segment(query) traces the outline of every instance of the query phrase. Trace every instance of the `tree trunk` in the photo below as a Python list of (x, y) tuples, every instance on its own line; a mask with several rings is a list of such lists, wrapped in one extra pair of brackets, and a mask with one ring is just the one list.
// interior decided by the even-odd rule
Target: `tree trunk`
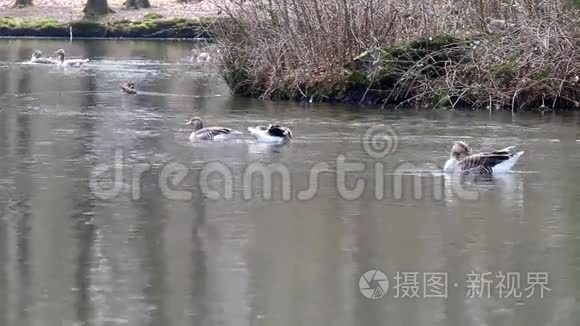
[(91, 17), (105, 15), (113, 11), (108, 6), (107, 0), (87, 0), (87, 2), (83, 11), (85, 15), (85, 17)]
[(15, 7), (21, 8), (22, 7), (32, 6), (33, 5), (32, 0), (16, 0), (14, 6)]
[(149, 0), (126, 0), (124, 4), (125, 8), (130, 9), (149, 8), (150, 8), (150, 5)]

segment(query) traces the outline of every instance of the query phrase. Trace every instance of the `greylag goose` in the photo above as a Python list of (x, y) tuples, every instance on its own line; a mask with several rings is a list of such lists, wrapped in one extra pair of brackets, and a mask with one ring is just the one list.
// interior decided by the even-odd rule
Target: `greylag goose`
[(220, 127), (215, 126), (213, 127), (204, 127), (202, 119), (198, 117), (194, 117), (185, 124), (192, 126), (193, 130), (189, 137), (190, 141), (196, 141), (200, 140), (207, 141), (215, 141), (224, 140), (228, 139), (230, 135), (236, 134), (240, 134), (240, 132), (230, 128)]
[(277, 124), (270, 124), (267, 126), (262, 125), (255, 127), (249, 127), (248, 129), (251, 134), (260, 142), (275, 143), (281, 143), (286, 142), (293, 138), (292, 132), (289, 128), (281, 126)]
[(31, 59), (31, 63), (44, 64), (55, 64), (58, 62), (50, 58), (44, 57), (43, 56), (42, 51), (38, 50), (35, 50), (32, 55)]
[(133, 82), (128, 82), (121, 84), (120, 87), (122, 91), (128, 94), (137, 94), (137, 92), (135, 89), (135, 83)]
[(444, 172), (449, 173), (456, 172), (488, 175), (505, 173), (509, 172), (516, 163), (524, 151), (515, 152), (515, 146), (511, 146), (503, 149), (490, 152), (475, 154), (471, 154), (471, 149), (467, 143), (458, 140), (453, 146), (450, 153), (450, 157), (445, 164), (444, 168)]
[(62, 65), (69, 66), (78, 67), (83, 65), (89, 61), (89, 59), (71, 59), (65, 60), (65, 51), (62, 49), (60, 49), (55, 52), (59, 57), (59, 63)]

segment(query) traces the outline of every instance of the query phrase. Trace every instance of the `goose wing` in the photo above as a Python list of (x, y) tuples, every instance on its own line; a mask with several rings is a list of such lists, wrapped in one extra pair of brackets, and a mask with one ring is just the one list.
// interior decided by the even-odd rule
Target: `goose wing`
[(195, 132), (197, 138), (201, 140), (214, 140), (217, 136), (222, 135), (227, 135), (233, 132), (233, 129), (221, 127), (206, 127), (208, 128), (203, 128)]
[(34, 58), (33, 60), (32, 58), (32, 63), (45, 64), (54, 64), (57, 62), (49, 58)]
[(65, 64), (71, 66), (79, 66), (84, 65), (84, 64), (89, 62), (89, 59), (70, 59), (65, 61)]
[(484, 153), (472, 155), (465, 158), (459, 161), (458, 166), (462, 171), (469, 172), (473, 172), (481, 174), (493, 174), (493, 167), (501, 163), (510, 159), (512, 155), (502, 150), (489, 153)]
[(500, 154), (511, 155), (515, 153), (515, 147), (517, 146), (510, 146), (503, 149), (494, 151), (493, 150), (492, 154)]
[(288, 138), (292, 138), (292, 133), (290, 129), (275, 124), (273, 125), (269, 125), (268, 132), (271, 135), (277, 137)]

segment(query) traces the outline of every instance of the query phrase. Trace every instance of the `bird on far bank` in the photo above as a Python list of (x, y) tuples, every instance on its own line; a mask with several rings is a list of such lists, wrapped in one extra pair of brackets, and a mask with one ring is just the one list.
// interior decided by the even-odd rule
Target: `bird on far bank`
[(449, 158), (446, 162), (444, 168), (444, 172), (449, 173), (475, 174), (478, 175), (489, 175), (506, 173), (510, 172), (512, 168), (516, 163), (524, 151), (515, 152), (515, 146), (510, 146), (504, 149), (483, 153), (473, 154), (469, 145), (462, 141), (457, 141), (452, 147)]
[(514, 28), (515, 28), (515, 24), (507, 22), (505, 20), (490, 18), (492, 17), (488, 17), (485, 19), (487, 31), (492, 34), (496, 34), (508, 32)]
[(130, 94), (137, 94), (137, 92), (135, 89), (135, 83), (131, 81), (130, 82), (122, 83), (120, 86), (121, 90), (125, 93)]
[(206, 52), (202, 52), (197, 56), (196, 60), (201, 63), (208, 62), (211, 60), (211, 56)]

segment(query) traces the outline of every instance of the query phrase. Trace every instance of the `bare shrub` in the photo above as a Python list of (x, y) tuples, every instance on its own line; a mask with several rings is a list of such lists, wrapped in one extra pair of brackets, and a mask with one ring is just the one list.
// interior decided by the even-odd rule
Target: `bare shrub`
[[(529, 20), (527, 25), (513, 27), (508, 31), (483, 37), (475, 37), (448, 48), (433, 52), (418, 61), (406, 71), (394, 89), (389, 95), (399, 102), (430, 102), (435, 99), (437, 105), (454, 107), (458, 104), (490, 109), (507, 107), (516, 110), (522, 108), (533, 108), (548, 109), (557, 106), (577, 106), (580, 99), (580, 85), (577, 80), (580, 70), (580, 58), (578, 52), (578, 38), (573, 27), (558, 23), (551, 23), (541, 19)], [(438, 76), (434, 77), (424, 72), (438, 65)], [(441, 58), (451, 58), (459, 52), (459, 59), (442, 61)], [(413, 96), (404, 96), (410, 92)]]
[[(454, 35), (453, 42), (433, 48), (429, 43), (424, 49), (429, 51), (420, 55), (378, 57), (372, 69), (363, 69), (367, 89), (378, 88), (383, 91), (382, 102), (409, 103), (415, 101), (431, 101), (454, 106), (459, 103), (495, 107), (537, 105), (538, 98), (554, 105), (557, 99), (577, 101), (579, 84), (574, 79), (579, 73), (579, 12), (570, 0), (543, 1), (539, 0), (413, 0), (406, 1), (385, 0), (216, 0), (226, 18), (222, 20), (220, 37), (222, 73), (236, 94), (269, 98), (311, 98), (316, 94), (322, 99), (325, 93), (329, 96), (348, 91), (348, 81), (353, 79), (353, 70), (344, 68), (364, 51), (380, 49), (421, 39), (430, 40), (439, 35)], [(375, 79), (387, 78), (394, 79), (391, 84), (377, 83)]]

